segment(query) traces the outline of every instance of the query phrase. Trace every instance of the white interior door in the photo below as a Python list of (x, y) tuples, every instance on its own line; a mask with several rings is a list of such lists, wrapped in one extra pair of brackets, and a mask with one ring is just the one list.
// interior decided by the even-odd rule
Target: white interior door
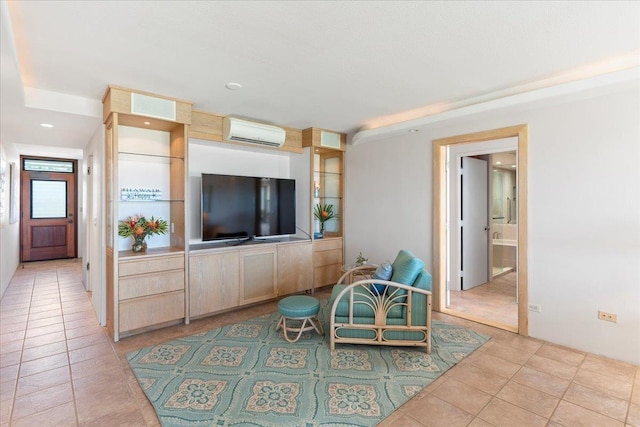
[(489, 233), (488, 210), (488, 170), (486, 161), (469, 157), (463, 157), (462, 162), (460, 236), (461, 246), (461, 269), (460, 273), (462, 290), (467, 290), (485, 283), (489, 280), (488, 267), (488, 237)]

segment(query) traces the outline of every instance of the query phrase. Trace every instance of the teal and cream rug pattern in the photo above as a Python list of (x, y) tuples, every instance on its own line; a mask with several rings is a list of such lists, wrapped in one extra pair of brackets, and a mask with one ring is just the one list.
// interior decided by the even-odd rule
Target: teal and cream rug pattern
[(489, 338), (464, 328), (434, 321), (432, 355), (410, 347), (396, 347), (353, 345), (338, 345), (335, 352), (330, 351), (328, 339), (315, 333), (306, 332), (298, 342), (290, 344), (283, 339), (282, 330), (275, 331), (279, 314), (268, 315), (128, 353), (127, 358), (143, 390), (154, 407), (163, 426), (304, 426), (373, 426), (383, 419), (446, 371), (484, 343)]

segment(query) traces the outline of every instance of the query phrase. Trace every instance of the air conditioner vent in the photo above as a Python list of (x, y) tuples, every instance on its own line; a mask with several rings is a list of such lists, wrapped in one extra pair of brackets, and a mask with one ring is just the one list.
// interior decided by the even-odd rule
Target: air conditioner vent
[(280, 147), (282, 144), (275, 142), (258, 140), (240, 137), (235, 136), (231, 136), (229, 140), (238, 142), (242, 142), (269, 146), (276, 147)]
[(286, 137), (286, 131), (282, 128), (276, 126), (228, 117), (223, 118), (223, 139), (227, 141), (238, 142), (267, 146), (276, 148), (280, 147), (284, 144)]

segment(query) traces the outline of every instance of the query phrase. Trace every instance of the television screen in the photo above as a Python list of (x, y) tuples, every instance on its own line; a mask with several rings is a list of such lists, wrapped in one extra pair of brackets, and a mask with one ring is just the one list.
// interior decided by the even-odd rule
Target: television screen
[(252, 177), (211, 174), (202, 174), (202, 235), (203, 241), (222, 239), (261, 237), (288, 234), (295, 234), (295, 180), (287, 179)]

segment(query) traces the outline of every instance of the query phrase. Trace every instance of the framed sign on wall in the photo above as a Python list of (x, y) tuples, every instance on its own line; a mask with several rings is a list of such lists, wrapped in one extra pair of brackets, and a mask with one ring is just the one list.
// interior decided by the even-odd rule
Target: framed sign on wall
[(18, 168), (15, 162), (11, 162), (9, 169), (9, 223), (17, 223), (19, 216), (19, 177)]

